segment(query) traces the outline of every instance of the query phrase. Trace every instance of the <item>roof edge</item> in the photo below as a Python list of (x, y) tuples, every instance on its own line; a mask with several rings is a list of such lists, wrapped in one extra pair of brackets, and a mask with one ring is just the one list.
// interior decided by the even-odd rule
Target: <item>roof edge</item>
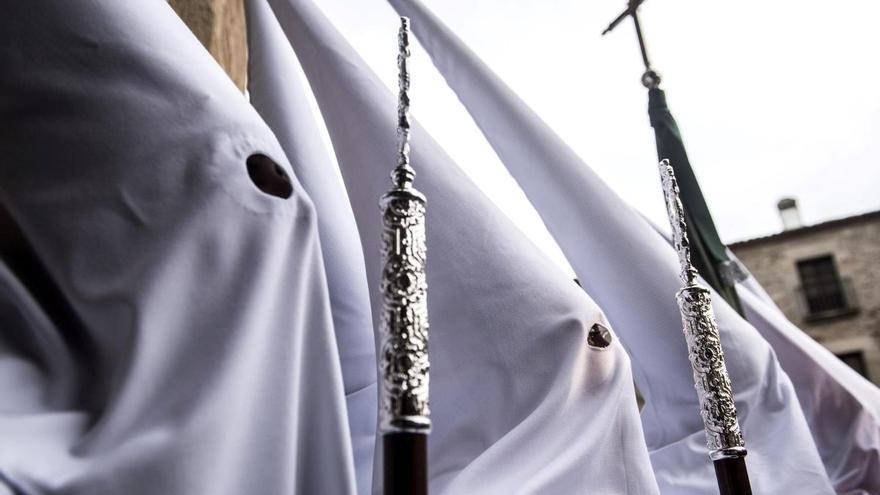
[(729, 243), (728, 247), (732, 249), (739, 247), (749, 246), (768, 242), (796, 237), (831, 228), (840, 227), (868, 220), (880, 219), (880, 210), (876, 210), (841, 218), (834, 219), (793, 229), (785, 230), (772, 234)]

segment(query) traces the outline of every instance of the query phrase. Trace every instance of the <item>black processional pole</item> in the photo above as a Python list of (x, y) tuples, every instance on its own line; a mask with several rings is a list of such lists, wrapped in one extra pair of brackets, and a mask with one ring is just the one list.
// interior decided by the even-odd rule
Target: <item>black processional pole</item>
[(667, 211), (673, 233), (673, 243), (678, 255), (681, 267), (680, 275), (684, 286), (676, 295), (679, 306), (701, 412), (704, 423), (710, 458), (713, 462), (721, 495), (752, 495), (745, 460), (747, 452), (738, 421), (732, 388), (726, 366), (718, 328), (713, 312), (710, 291), (697, 283), (698, 274), (690, 259), (690, 249), (683, 207), (679, 197), (679, 189), (672, 167), (665, 158), (659, 166)]
[(382, 236), (383, 266), (381, 289), (383, 300), (380, 328), (379, 367), (380, 389), (379, 408), (380, 430), (383, 436), (384, 495), (424, 495), (428, 494), (427, 439), (431, 427), (428, 397), (429, 375), (425, 221), (426, 197), (412, 186), (416, 171), (410, 166), (409, 149), (410, 128), (409, 115), (409, 18), (401, 17), (398, 61), (399, 75), (398, 126), (398, 164), (391, 174), (392, 188), (381, 198), (380, 205), (383, 212), (383, 232)]
[[(673, 230), (673, 242), (681, 264), (681, 278), (684, 286), (676, 295), (680, 310), (702, 416), (705, 428), (710, 458), (713, 462), (721, 495), (752, 495), (745, 460), (747, 452), (738, 421), (730, 379), (727, 371), (716, 320), (712, 308), (710, 291), (697, 283), (698, 272), (691, 261), (691, 247), (688, 240), (687, 225), (674, 170), (665, 157), (660, 163), (660, 172), (669, 219)], [(651, 66), (642, 34), (637, 9), (645, 0), (629, 0), (627, 7), (601, 34), (607, 34), (629, 16), (633, 19), (645, 69), (641, 79), (643, 85), (650, 89), (658, 89), (661, 79), (659, 75)]]

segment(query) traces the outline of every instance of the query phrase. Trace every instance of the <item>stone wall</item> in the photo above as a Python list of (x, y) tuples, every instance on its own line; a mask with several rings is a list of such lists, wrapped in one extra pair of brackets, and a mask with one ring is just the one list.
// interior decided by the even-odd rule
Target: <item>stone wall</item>
[[(790, 320), (836, 354), (857, 351), (863, 351), (870, 378), (876, 383), (880, 382), (880, 212), (783, 233), (779, 235), (730, 245), (732, 249), (748, 268)], [(833, 255), (840, 277), (852, 287), (858, 312), (829, 319), (812, 320), (807, 317), (799, 290), (800, 282), (796, 261), (827, 255)]]

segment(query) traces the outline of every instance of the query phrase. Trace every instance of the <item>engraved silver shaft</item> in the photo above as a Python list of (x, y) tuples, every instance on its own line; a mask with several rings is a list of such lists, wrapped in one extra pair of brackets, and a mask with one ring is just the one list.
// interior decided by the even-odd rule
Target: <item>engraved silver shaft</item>
[(409, 147), (410, 129), (408, 92), (410, 81), (408, 68), (409, 44), (409, 19), (401, 17), (398, 60), (399, 76), (398, 121), (398, 164), (391, 174), (392, 188), (381, 199), (380, 206), (383, 211), (383, 269), (381, 287), (383, 302), (380, 327), (379, 372), (380, 376), (380, 432), (385, 433), (428, 433), (431, 425), (428, 398), (429, 373), (426, 262), (426, 245), (425, 226), (426, 198), (412, 186), (416, 171), (410, 166)]
[(713, 461), (724, 459), (744, 457), (747, 453), (737, 417), (731, 384), (726, 367), (717, 324), (712, 308), (710, 291), (697, 283), (697, 270), (692, 265), (683, 208), (675, 175), (668, 160), (664, 159), (659, 166), (667, 211), (673, 233), (673, 242), (679, 258), (681, 269), (680, 275), (684, 286), (676, 295), (682, 317), (683, 329), (686, 339), (702, 416), (704, 423), (710, 456)]

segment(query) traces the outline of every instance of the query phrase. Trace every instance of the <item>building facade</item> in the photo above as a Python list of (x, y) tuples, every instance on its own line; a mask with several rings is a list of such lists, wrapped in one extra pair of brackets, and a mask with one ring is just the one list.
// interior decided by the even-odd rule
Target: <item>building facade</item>
[(777, 234), (730, 244), (730, 248), (762, 285), (789, 319), (857, 371), (876, 384), (880, 384), (880, 211), (873, 212), (807, 226), (801, 226), (794, 200), (786, 199), (779, 204), (785, 230)]

